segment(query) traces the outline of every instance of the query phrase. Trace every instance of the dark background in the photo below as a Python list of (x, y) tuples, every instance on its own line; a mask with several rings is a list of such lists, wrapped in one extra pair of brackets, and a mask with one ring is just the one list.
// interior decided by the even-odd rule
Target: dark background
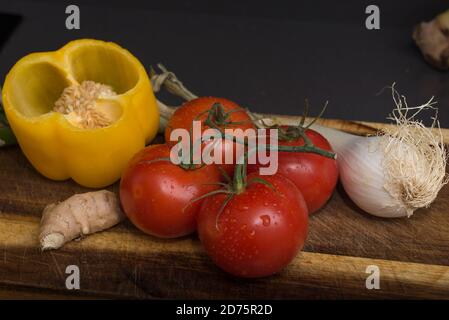
[[(304, 1), (205, 1), (150, 1), (99, 1), (18, 0), (12, 1), (0, 0), (0, 12), (22, 16), (14, 31), (9, 23), (11, 19), (0, 19), (1, 32), (13, 31), (0, 50), (0, 81), (3, 82), (6, 73), (19, 58), (31, 52), (54, 50), (73, 39), (89, 37), (117, 42), (135, 54), (147, 68), (160, 61), (175, 72), (195, 94), (221, 96), (229, 98), (256, 111), (274, 113), (301, 114), (304, 98), (308, 98), (317, 114), (326, 99), (330, 102), (325, 117), (357, 120), (384, 121), (393, 105), (389, 91), (376, 95), (382, 88), (396, 82), (400, 92), (407, 96), (409, 105), (421, 104), (434, 95), (439, 102), (441, 126), (449, 127), (449, 74), (435, 70), (426, 64), (411, 39), (412, 28), (421, 21), (431, 19), (437, 14), (449, 8), (449, 2), (441, 0), (377, 1), (326, 1), (322, 0)], [(67, 30), (65, 26), (65, 6), (76, 3), (81, 9), (81, 30)], [(380, 7), (381, 30), (366, 30), (365, 25), (365, 9), (371, 3)]]

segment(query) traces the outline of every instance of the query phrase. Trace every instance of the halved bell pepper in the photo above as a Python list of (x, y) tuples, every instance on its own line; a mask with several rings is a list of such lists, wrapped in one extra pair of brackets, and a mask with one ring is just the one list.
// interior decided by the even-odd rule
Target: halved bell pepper
[[(24, 154), (39, 172), (50, 179), (61, 180), (71, 178), (81, 185), (89, 187), (104, 187), (118, 180), (129, 159), (153, 139), (157, 132), (159, 123), (159, 113), (149, 78), (142, 64), (129, 52), (116, 44), (97, 40), (81, 39), (69, 43), (57, 51), (30, 54), (18, 61), (7, 75), (2, 92), (5, 114)], [(54, 111), (55, 104), (68, 86), (78, 86), (86, 81), (106, 85), (114, 91), (114, 96), (99, 96), (95, 103), (103, 109), (112, 119), (111, 123), (102, 127), (86, 128), (75, 125), (68, 115)]]

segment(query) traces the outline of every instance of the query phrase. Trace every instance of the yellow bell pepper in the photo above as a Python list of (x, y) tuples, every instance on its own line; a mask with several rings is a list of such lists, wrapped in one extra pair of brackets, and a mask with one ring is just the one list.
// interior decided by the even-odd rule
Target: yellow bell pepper
[[(159, 113), (149, 78), (143, 66), (130, 52), (115, 44), (97, 40), (81, 39), (69, 43), (57, 51), (30, 54), (18, 61), (6, 77), (2, 92), (4, 108), (9, 123), (25, 156), (39, 172), (50, 179), (63, 180), (71, 178), (81, 185), (89, 187), (104, 187), (118, 180), (129, 159), (153, 139), (157, 132), (159, 123)], [(81, 113), (72, 112), (83, 100), (77, 104), (68, 98), (80, 99), (74, 90), (102, 86), (98, 96), (90, 102)], [(57, 100), (68, 106), (65, 114), (54, 110)], [(107, 121), (97, 127), (88, 121), (96, 121), (99, 112)], [(88, 120), (82, 119), (86, 113), (91, 116)], [(70, 96), (61, 101), (64, 94)], [(91, 109), (98, 113), (89, 113)], [(106, 90), (108, 94), (102, 95)]]

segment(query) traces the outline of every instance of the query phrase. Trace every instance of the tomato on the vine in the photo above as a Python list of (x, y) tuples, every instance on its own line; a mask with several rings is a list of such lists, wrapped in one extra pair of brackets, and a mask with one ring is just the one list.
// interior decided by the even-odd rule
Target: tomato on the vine
[[(241, 129), (243, 134), (236, 132), (232, 135), (238, 138), (243, 138), (245, 129), (256, 129), (246, 110), (234, 102), (225, 98), (211, 97), (200, 97), (184, 103), (183, 105), (176, 109), (173, 115), (168, 122), (165, 131), (165, 141), (169, 144), (174, 144), (178, 141), (171, 141), (170, 137), (174, 129), (184, 129), (190, 132), (193, 128), (193, 121), (201, 121), (201, 133), (210, 128), (214, 128), (224, 132), (225, 129)], [(233, 171), (238, 158), (236, 144), (229, 140), (223, 139), (221, 149), (223, 167), (229, 175), (233, 175)], [(232, 152), (233, 156), (232, 163), (225, 163), (225, 153)], [(202, 145), (203, 147), (210, 142), (204, 141)]]
[[(298, 188), (301, 192), (308, 207), (309, 213), (313, 213), (323, 207), (330, 198), (335, 188), (338, 178), (338, 168), (336, 160), (318, 154), (303, 152), (287, 152), (283, 151), (278, 153), (278, 173), (288, 177)], [(331, 146), (325, 137), (313, 130), (307, 129), (304, 133), (312, 143), (317, 147), (324, 150), (333, 152)], [(304, 146), (304, 140), (301, 136), (290, 140), (286, 140), (278, 139), (279, 146)], [(255, 172), (260, 168), (260, 164), (253, 165), (248, 165), (248, 172)], [(288, 126), (281, 126), (279, 130), (287, 130)]]
[(308, 221), (307, 207), (300, 192), (292, 182), (281, 175), (261, 176), (254, 174), (249, 174), (247, 178), (248, 184), (242, 193), (235, 194), (231, 197), (227, 194), (217, 194), (205, 199), (198, 215), (198, 231), (199, 237), (207, 252), (215, 263), (224, 270), (234, 275), (242, 277), (258, 277), (267, 276), (280, 271), (292, 260), (303, 246), (307, 235)]
[(170, 148), (165, 145), (152, 145), (138, 152), (132, 159), (122, 175), (120, 186), (120, 199), (124, 211), (134, 225), (144, 232), (155, 236), (167, 238), (178, 237), (193, 233), (196, 229), (196, 217), (202, 201), (193, 201), (199, 197), (218, 188), (217, 184), (221, 179), (221, 174), (216, 166), (205, 166), (194, 169), (185, 169), (170, 162)]

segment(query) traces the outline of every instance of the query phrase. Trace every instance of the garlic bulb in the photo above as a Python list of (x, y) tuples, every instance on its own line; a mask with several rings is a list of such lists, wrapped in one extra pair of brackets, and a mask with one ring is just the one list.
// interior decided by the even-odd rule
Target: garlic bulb
[(333, 143), (335, 137), (335, 133), (326, 133), (322, 131), (328, 132), (327, 127), (326, 130), (314, 128), (327, 137), (337, 154), (337, 160), (339, 168), (340, 180), (346, 192), (356, 205), (365, 211), (374, 215), (382, 217), (401, 217), (410, 215), (413, 211), (399, 199), (393, 196), (387, 191), (385, 174), (382, 165), (384, 156), (379, 147), (380, 141), (380, 137), (369, 137), (347, 136), (346, 144), (339, 144)]
[[(424, 105), (414, 108), (407, 107), (404, 97), (398, 95), (393, 87), (393, 97), (397, 107), (393, 112), (391, 119), (396, 121), (397, 126), (381, 135), (369, 137), (361, 137), (313, 124), (312, 128), (322, 134), (328, 139), (337, 155), (337, 160), (340, 172), (340, 180), (346, 192), (356, 205), (365, 211), (376, 216), (389, 218), (411, 216), (416, 209), (429, 206), (435, 199), (442, 186), (447, 182), (445, 170), (447, 158), (442, 136), (436, 135), (413, 117), (422, 110), (427, 109), (437, 110), (433, 105), (432, 99)], [(438, 124), (435, 115), (433, 127)], [(415, 112), (411, 117), (407, 114), (411, 111)]]

